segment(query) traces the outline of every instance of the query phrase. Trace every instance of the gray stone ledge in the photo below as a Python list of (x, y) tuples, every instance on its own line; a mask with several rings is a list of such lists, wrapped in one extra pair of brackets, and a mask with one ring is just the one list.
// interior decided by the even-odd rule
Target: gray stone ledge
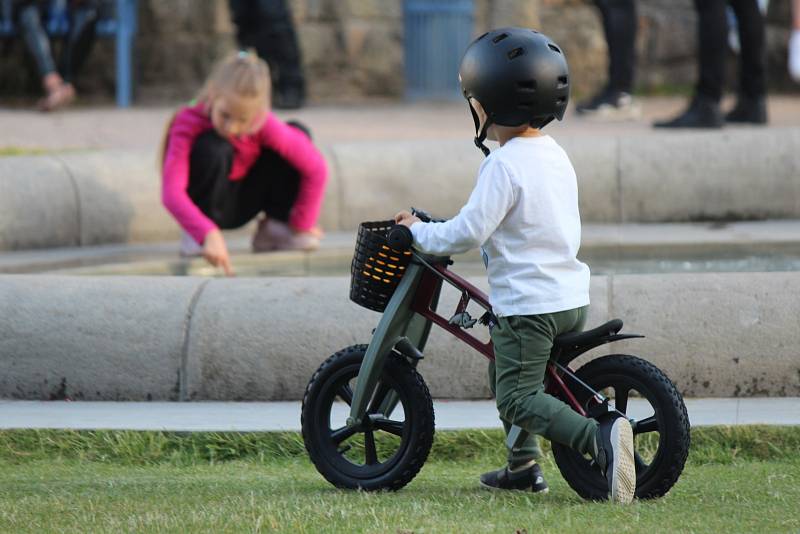
[[(800, 128), (772, 128), (715, 132), (653, 132), (646, 136), (626, 137), (562, 136), (558, 139), (572, 159), (579, 178), (581, 215), (584, 222), (612, 223), (781, 218), (800, 218)], [(161, 205), (159, 173), (155, 155), (148, 151), (113, 150), (96, 152), (72, 152), (49, 155), (0, 158), (0, 250), (174, 239), (179, 234), (177, 225)], [(321, 221), (327, 230), (353, 230), (360, 221), (388, 218), (399, 209), (413, 205), (425, 207), (443, 216), (453, 216), (464, 204), (474, 184), (481, 155), (468, 141), (445, 140), (441, 141), (386, 141), (342, 143), (321, 147), (331, 170)]]
[[(268, 278), (213, 279), (174, 277), (80, 277), (37, 275), (0, 275), (0, 398), (43, 399), (68, 397), (87, 400), (299, 400), (311, 375), (325, 357), (347, 346), (368, 341), (380, 316), (348, 301), (348, 278)], [(800, 329), (796, 328), (800, 310), (800, 273), (787, 273), (748, 273), (600, 276), (592, 278), (592, 302), (589, 327), (618, 316), (627, 322), (624, 331), (645, 334), (647, 338), (602, 346), (578, 361), (613, 352), (639, 354), (664, 370), (687, 396), (800, 396)], [(487, 398), (485, 358), (435, 327), (420, 369), (434, 395), (443, 398)], [(442, 315), (452, 312), (459, 295), (448, 289), (443, 293)], [(485, 288), (485, 279), (472, 280)]]

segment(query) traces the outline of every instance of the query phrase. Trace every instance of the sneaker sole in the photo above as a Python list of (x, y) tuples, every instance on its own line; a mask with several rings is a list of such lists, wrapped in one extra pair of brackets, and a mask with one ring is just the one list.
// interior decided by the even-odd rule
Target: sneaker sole
[(611, 489), (611, 501), (623, 504), (630, 504), (633, 500), (636, 487), (636, 476), (633, 446), (633, 432), (630, 424), (626, 419), (620, 418), (614, 423), (611, 432), (611, 440), (614, 460), (613, 465)]
[(532, 491), (531, 487), (521, 489), (517, 488), (500, 488), (492, 486), (479, 482), (481, 488), (486, 489), (492, 491), (510, 491), (527, 492), (531, 492), (535, 494), (547, 494), (549, 491), (549, 487), (538, 491)]

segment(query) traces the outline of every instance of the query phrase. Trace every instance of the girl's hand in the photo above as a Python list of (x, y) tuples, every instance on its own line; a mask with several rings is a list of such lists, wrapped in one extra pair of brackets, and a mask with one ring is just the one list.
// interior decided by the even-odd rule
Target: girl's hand
[(409, 227), (416, 222), (422, 222), (419, 218), (411, 214), (410, 212), (403, 210), (396, 214), (394, 218), (395, 223), (403, 225)]
[(230, 262), (230, 258), (224, 238), (221, 231), (218, 228), (209, 232), (205, 238), (203, 248), (203, 257), (213, 266), (222, 268), (226, 276), (234, 276), (234, 272)]

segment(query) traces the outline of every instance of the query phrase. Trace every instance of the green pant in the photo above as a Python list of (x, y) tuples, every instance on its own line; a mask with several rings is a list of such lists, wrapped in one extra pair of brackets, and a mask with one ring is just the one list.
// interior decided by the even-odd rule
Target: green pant
[(496, 360), (489, 365), (490, 387), (495, 394), (498, 410), (506, 432), (515, 424), (529, 434), (520, 448), (509, 451), (509, 465), (514, 466), (541, 457), (537, 435), (552, 441), (566, 445), (582, 453), (593, 451), (597, 423), (594, 419), (583, 417), (562, 401), (544, 392), (543, 382), (554, 339), (559, 334), (582, 330), (586, 317), (588, 306), (576, 309), (539, 315), (500, 317), (491, 334)]

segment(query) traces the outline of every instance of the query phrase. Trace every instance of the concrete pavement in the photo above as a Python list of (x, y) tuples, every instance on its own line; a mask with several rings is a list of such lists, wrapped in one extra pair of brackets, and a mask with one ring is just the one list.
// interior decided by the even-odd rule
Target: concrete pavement
[[(77, 107), (50, 114), (44, 114), (29, 110), (0, 107), (0, 149), (13, 147), (24, 149), (57, 150), (94, 148), (101, 149), (149, 149), (155, 155), (160, 145), (165, 126), (172, 114), (182, 103), (176, 102), (170, 105), (154, 106), (138, 106), (128, 109), (109, 107)], [(462, 140), (469, 144), (474, 124), (464, 101), (427, 102), (414, 103), (372, 100), (361, 104), (313, 105), (294, 111), (275, 111), (283, 120), (296, 119), (306, 123), (314, 133), (315, 141), (321, 144), (363, 141)], [(686, 97), (640, 97), (642, 112), (640, 119), (623, 121), (595, 120), (577, 116), (571, 104), (564, 121), (547, 126), (547, 130), (554, 135), (606, 137), (617, 135), (641, 137), (655, 132), (651, 125), (654, 120), (667, 118), (683, 110), (687, 104)], [(800, 95), (771, 95), (768, 101), (770, 128), (800, 127)], [(762, 129), (745, 126), (727, 126), (726, 131), (758, 131)], [(729, 97), (723, 103), (723, 109), (732, 106), (733, 100)]]
[[(0, 401), (0, 429), (64, 429), (87, 430), (106, 429), (125, 430), (204, 431), (296, 431), (300, 429), (300, 402), (198, 402), (180, 403), (158, 402), (122, 402)], [(800, 425), (800, 397), (774, 398), (691, 398), (685, 400), (692, 426), (763, 424), (770, 425)], [(434, 404), (437, 430), (501, 428), (493, 400), (459, 401), (435, 400)], [(629, 415), (638, 419), (652, 415), (648, 405), (640, 399), (630, 399), (629, 404)]]

